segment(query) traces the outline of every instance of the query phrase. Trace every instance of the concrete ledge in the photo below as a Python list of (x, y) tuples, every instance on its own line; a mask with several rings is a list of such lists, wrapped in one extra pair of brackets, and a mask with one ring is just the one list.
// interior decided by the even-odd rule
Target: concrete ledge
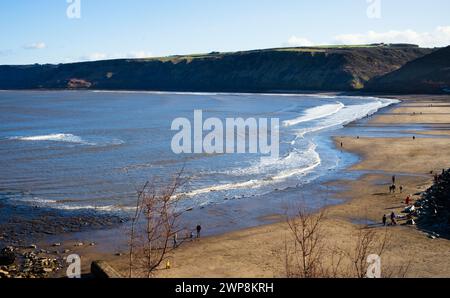
[(113, 268), (106, 262), (104, 261), (93, 261), (91, 265), (91, 274), (96, 278), (104, 279), (115, 278), (122, 278), (122, 276)]

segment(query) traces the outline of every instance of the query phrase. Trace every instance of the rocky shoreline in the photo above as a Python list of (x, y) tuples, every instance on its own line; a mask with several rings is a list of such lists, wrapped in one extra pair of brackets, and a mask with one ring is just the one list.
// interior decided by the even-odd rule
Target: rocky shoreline
[(30, 243), (38, 241), (49, 236), (56, 236), (62, 234), (113, 228), (128, 221), (127, 216), (119, 214), (113, 214), (91, 210), (62, 210), (56, 209), (35, 207), (26, 205), (12, 205), (0, 202), (0, 247), (10, 245), (17, 246), (30, 245)]
[(441, 174), (435, 174), (434, 181), (434, 185), (430, 188), (422, 195), (422, 199), (417, 202), (415, 207), (419, 208), (418, 224), (421, 229), (429, 231), (430, 237), (435, 238), (443, 237), (450, 240), (450, 200), (449, 202), (450, 194), (450, 169), (446, 170), (444, 169)]
[(46, 278), (59, 271), (63, 266), (63, 258), (51, 256), (48, 251), (42, 250), (38, 250), (36, 246), (34, 245), (26, 249), (10, 246), (3, 248), (0, 252), (0, 278)]
[[(56, 277), (65, 264), (65, 256), (72, 251), (60, 243), (49, 244), (47, 248), (39, 247), (36, 243), (47, 242), (51, 239), (58, 239), (59, 235), (66, 235), (81, 232), (115, 228), (127, 222), (128, 217), (118, 214), (110, 214), (93, 210), (62, 210), (47, 208), (42, 208), (25, 205), (11, 205), (6, 202), (0, 202), (0, 278), (39, 278)], [(75, 246), (94, 246), (97, 244), (79, 242)]]

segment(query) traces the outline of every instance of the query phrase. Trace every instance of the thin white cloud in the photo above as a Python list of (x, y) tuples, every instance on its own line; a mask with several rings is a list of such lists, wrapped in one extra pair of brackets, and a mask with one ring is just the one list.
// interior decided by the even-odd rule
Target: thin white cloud
[(97, 52), (96, 52), (80, 57), (80, 60), (85, 61), (92, 61), (103, 60), (108, 59), (108, 55), (105, 53)]
[(365, 33), (345, 34), (335, 36), (333, 43), (342, 44), (348, 44), (353, 45), (358, 44), (385, 43), (409, 43), (416, 44), (422, 47), (439, 47), (448, 46), (450, 43), (450, 26), (440, 26), (431, 32), (419, 32), (412, 30), (405, 30), (401, 31), (397, 30), (392, 30), (384, 32), (380, 32), (370, 31)]
[(44, 49), (46, 48), (46, 44), (43, 42), (39, 42), (30, 44), (24, 46), (25, 49), (31, 50), (40, 49)]
[(294, 36), (293, 36), (288, 40), (287, 44), (290, 46), (296, 46), (300, 47), (305, 46), (303, 47), (313, 46), (314, 44), (313, 42), (306, 38)]
[(153, 56), (151, 52), (141, 51), (131, 51), (133, 52), (129, 52), (126, 56), (128, 58), (134, 58), (139, 59), (151, 57)]

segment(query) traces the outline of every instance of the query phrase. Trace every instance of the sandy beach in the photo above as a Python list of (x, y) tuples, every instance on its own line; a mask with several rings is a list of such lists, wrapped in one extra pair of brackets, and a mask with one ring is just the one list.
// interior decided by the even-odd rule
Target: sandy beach
[[(343, 151), (358, 154), (360, 161), (345, 171), (359, 173), (358, 179), (337, 180), (329, 183), (330, 188), (338, 187), (339, 191), (332, 192), (332, 197), (344, 200), (342, 204), (326, 207), (324, 211), (326, 216), (322, 226), (326, 245), (345, 251), (351, 251), (355, 245), (360, 228), (369, 228), (379, 234), (387, 232), (389, 236), (389, 243), (383, 256), (383, 264), (393, 270), (408, 266), (406, 277), (450, 277), (450, 240), (438, 238), (432, 239), (428, 233), (412, 226), (401, 225), (385, 228), (381, 224), (382, 215), (394, 212), (399, 215), (406, 206), (404, 202), (407, 195), (412, 195), (413, 201), (419, 199), (420, 193), (432, 186), (433, 174), (450, 167), (450, 137), (450, 96), (406, 96), (398, 98), (403, 102), (394, 107), (383, 110), (365, 121), (361, 128), (375, 126), (403, 130), (398, 137), (382, 137), (334, 136), (335, 146)], [(278, 214), (267, 215), (267, 220), (275, 223), (185, 242), (170, 256), (171, 270), (162, 269), (157, 271), (156, 277), (167, 277), (187, 278), (198, 277), (221, 278), (286, 277), (284, 247), (291, 234), (285, 219)], [(89, 274), (91, 261), (104, 260), (126, 277), (128, 272), (128, 258), (126, 250), (122, 247), (109, 247), (108, 251), (97, 247), (97, 243), (110, 242), (117, 230), (111, 233), (99, 231), (81, 245), (76, 241), (63, 241), (58, 250), (82, 255), (82, 272)], [(396, 175), (397, 184), (403, 186), (403, 193), (389, 194), (392, 175)], [(39, 243), (38, 247), (51, 251), (55, 250), (51, 243)], [(65, 273), (63, 269), (57, 276), (62, 277)], [(122, 228), (124, 235), (129, 232)], [(112, 249), (119, 253), (111, 253)]]
[[(335, 137), (336, 146), (343, 142), (343, 149), (360, 155), (362, 160), (347, 171), (365, 171), (359, 180), (336, 181), (332, 183), (346, 189), (336, 194), (347, 201), (343, 204), (326, 208), (326, 219), (324, 226), (327, 244), (343, 248), (352, 246), (361, 227), (368, 226), (382, 232), (385, 228), (379, 225), (383, 214), (399, 213), (405, 208), (404, 199), (411, 193), (414, 201), (418, 198), (417, 194), (427, 189), (432, 183), (432, 174), (450, 166), (450, 139), (447, 131), (450, 127), (450, 97), (412, 96), (399, 98), (404, 101), (393, 109), (381, 113), (369, 121), (368, 125), (387, 126), (427, 124), (427, 130), (418, 131), (415, 139), (409, 137), (387, 138), (371, 138)], [(285, 273), (283, 249), (290, 230), (285, 222), (267, 225), (207, 238), (183, 244), (172, 257), (172, 268), (168, 270), (159, 270), (157, 277), (284, 277)], [(383, 262), (394, 268), (410, 264), (406, 277), (450, 277), (450, 241), (445, 239), (431, 239), (426, 233), (413, 226), (400, 225), (395, 227), (389, 227), (390, 243), (386, 251)], [(396, 175), (398, 183), (404, 187), (403, 193), (390, 194), (388, 189), (392, 175)], [(109, 262), (117, 269), (126, 272), (126, 259), (118, 257), (108, 257)]]

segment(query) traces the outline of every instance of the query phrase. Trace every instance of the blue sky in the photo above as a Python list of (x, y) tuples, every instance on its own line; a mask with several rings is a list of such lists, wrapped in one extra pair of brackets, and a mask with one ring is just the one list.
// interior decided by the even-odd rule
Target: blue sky
[[(69, 0), (1, 0), (0, 5), (0, 64), (55, 63), (127, 57), (165, 56), (175, 54), (202, 53), (214, 51), (229, 51), (288, 46), (308, 46), (318, 44), (354, 44), (379, 41), (394, 42), (412, 42), (427, 46), (444, 46), (450, 44), (450, 1), (444, 0), (275, 0), (81, 0), (81, 19), (69, 19), (66, 12)], [(374, 13), (378, 11), (376, 1), (380, 1), (380, 14)], [(374, 8), (368, 16), (367, 11), (369, 7)]]

